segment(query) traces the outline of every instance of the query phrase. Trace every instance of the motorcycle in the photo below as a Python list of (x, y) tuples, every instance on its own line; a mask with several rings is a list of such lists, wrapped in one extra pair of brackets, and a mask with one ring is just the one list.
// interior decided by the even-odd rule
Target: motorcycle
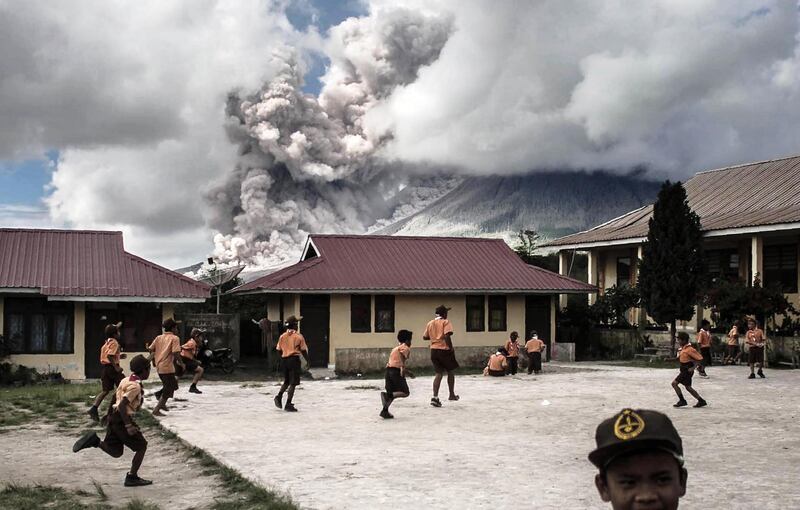
[(202, 363), (203, 367), (210, 368), (220, 368), (224, 373), (229, 374), (235, 370), (237, 362), (231, 348), (221, 348), (211, 349), (208, 344), (208, 340), (204, 339), (198, 353), (198, 360)]

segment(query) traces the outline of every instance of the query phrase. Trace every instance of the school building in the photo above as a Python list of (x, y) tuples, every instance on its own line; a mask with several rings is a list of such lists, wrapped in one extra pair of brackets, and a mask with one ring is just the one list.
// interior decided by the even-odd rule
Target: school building
[(564, 293), (591, 293), (597, 290), (586, 283), (526, 264), (500, 239), (416, 237), (361, 235), (310, 235), (298, 263), (233, 289), (236, 294), (259, 294), (265, 297), (269, 321), (282, 321), (290, 315), (303, 316), (299, 329), (308, 342), (311, 365), (346, 371), (382, 369), (399, 330), (406, 329), (413, 332), (412, 359), (430, 361), (421, 335), (440, 303), (450, 308), (449, 318), (453, 324), (456, 353), (460, 363), (470, 365), (472, 356), (485, 364), (485, 353), (505, 343), (511, 330), (518, 331), (522, 339), (534, 328), (550, 346), (549, 353), (558, 353), (551, 343), (555, 336), (555, 318), (558, 295)]
[(16, 229), (1, 228), (0, 233), (0, 331), (11, 354), (9, 362), (35, 368), (41, 372), (60, 372), (65, 379), (98, 378), (100, 373), (99, 350), (105, 340), (104, 327), (110, 323), (123, 322), (121, 344), (129, 358), (121, 362), (127, 372), (127, 362), (137, 353), (144, 351), (144, 344), (160, 334), (162, 320), (173, 315), (175, 303), (203, 303), (210, 295), (210, 287), (124, 251), (122, 232), (65, 230)]
[[(798, 259), (798, 242), (800, 238), (800, 156), (734, 166), (698, 173), (684, 184), (690, 207), (699, 215), (704, 236), (705, 253), (708, 270), (714, 278), (736, 278), (750, 282), (759, 277), (764, 285), (779, 284), (787, 296), (796, 306), (800, 305)], [(600, 288), (600, 293), (614, 285), (636, 285), (637, 267), (648, 231), (648, 223), (654, 207), (650, 204), (588, 230), (560, 238), (543, 245), (558, 250), (560, 274), (566, 274), (575, 251), (588, 253), (588, 281)], [(632, 319), (638, 323), (643, 312), (635, 310)], [(701, 320), (703, 314), (696, 314), (696, 321)]]

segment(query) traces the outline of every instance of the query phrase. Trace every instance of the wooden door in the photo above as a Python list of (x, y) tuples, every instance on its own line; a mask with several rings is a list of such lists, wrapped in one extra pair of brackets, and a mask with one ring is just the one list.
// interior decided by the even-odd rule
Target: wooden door
[(329, 352), (330, 346), (329, 342), (330, 300), (330, 295), (313, 295), (301, 295), (300, 302), (300, 314), (302, 318), (300, 325), (300, 331), (306, 340), (309, 350), (310, 367), (327, 367), (329, 362)]
[(536, 330), (540, 339), (544, 341), (547, 346), (547, 360), (550, 360), (552, 342), (551, 319), (551, 307), (552, 305), (550, 296), (529, 295), (526, 298), (526, 307), (525, 322), (526, 326), (525, 337), (525, 341), (529, 340), (531, 330)]

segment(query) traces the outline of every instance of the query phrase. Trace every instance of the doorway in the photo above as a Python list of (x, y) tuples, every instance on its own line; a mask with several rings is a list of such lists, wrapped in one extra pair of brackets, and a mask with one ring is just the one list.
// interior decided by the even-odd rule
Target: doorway
[(530, 332), (534, 330), (537, 331), (538, 337), (543, 340), (547, 347), (547, 361), (550, 361), (552, 340), (551, 335), (551, 296), (528, 295), (526, 298), (525, 329), (525, 340), (529, 339)]
[(302, 318), (300, 325), (301, 332), (308, 344), (310, 366), (327, 368), (329, 361), (329, 332), (330, 310), (330, 295), (310, 294), (300, 296), (300, 314)]

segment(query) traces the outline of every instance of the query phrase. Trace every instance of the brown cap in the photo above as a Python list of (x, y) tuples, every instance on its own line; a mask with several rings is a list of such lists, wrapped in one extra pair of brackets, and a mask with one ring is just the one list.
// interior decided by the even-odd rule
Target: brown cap
[(639, 451), (656, 450), (661, 450), (672, 454), (682, 466), (683, 454), (682, 441), (677, 431), (669, 418), (660, 412), (649, 410), (624, 409), (614, 416), (602, 422), (596, 429), (596, 438), (597, 448), (588, 455), (589, 460), (600, 469), (605, 469), (613, 460), (621, 455)]
[(302, 320), (303, 316), (297, 317), (294, 315), (292, 315), (285, 319), (285, 323), (289, 324), (290, 323), (296, 323)]
[(435, 313), (440, 315), (447, 312), (448, 311), (452, 309), (450, 308), (449, 308), (444, 305), (440, 305), (435, 309)]

